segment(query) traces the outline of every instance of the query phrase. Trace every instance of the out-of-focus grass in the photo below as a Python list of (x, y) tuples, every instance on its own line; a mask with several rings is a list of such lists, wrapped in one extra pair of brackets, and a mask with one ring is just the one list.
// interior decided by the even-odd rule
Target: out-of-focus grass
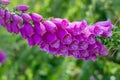
[(120, 78), (120, 27), (120, 21), (117, 19), (120, 19), (120, 0), (10, 0), (11, 4), (10, 2), (9, 8), (11, 9), (19, 4), (26, 4), (30, 6), (30, 8), (28, 12), (35, 12), (40, 14), (46, 19), (50, 18), (51, 17), (55, 17), (66, 18), (70, 20), (68, 21), (73, 21), (77, 20), (79, 21), (84, 19), (88, 21), (89, 24), (93, 24), (97, 21), (102, 20), (111, 19), (112, 23), (115, 24), (115, 28), (113, 30), (113, 36), (110, 38), (101, 38), (101, 41), (108, 47), (109, 51), (109, 55), (105, 57), (99, 57), (99, 58), (96, 62), (79, 60), (77, 61), (73, 58), (66, 57), (66, 58), (59, 56), (56, 57), (51, 54), (47, 54), (44, 52), (39, 50), (39, 47), (30, 47), (28, 46), (26, 41), (20, 37), (20, 35), (9, 34), (4, 28), (0, 27), (0, 50), (3, 50), (7, 52), (8, 57), (5, 63), (1, 65), (0, 66), (0, 80), (89, 80), (90, 77), (93, 76), (98, 80), (119, 80)]

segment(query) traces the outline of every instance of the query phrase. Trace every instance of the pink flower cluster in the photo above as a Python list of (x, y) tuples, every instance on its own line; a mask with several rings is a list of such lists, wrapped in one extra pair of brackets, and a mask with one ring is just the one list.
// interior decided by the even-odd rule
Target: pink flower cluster
[(55, 18), (48, 20), (44, 20), (42, 16), (36, 13), (31, 13), (29, 14), (25, 12), (30, 8), (26, 5), (20, 5), (15, 8), (22, 13), (19, 15), (15, 13), (14, 14), (9, 11), (10, 10), (5, 10), (2, 8), (0, 8), (0, 25), (4, 26), (7, 30), (8, 32), (17, 34), (20, 33), (22, 37), (28, 41), (29, 46), (34, 46), (36, 45), (40, 47), (40, 50), (42, 50), (48, 53), (52, 53), (55, 55), (69, 56), (73, 56), (75, 59), (92, 60), (94, 61), (97, 60), (97, 55), (104, 56), (105, 56), (108, 54), (108, 50), (107, 49), (103, 44), (96, 40), (96, 37), (100, 36), (111, 37), (112, 35), (111, 28), (112, 30), (113, 26), (110, 21), (110, 20), (105, 21), (101, 21), (96, 23), (92, 25), (88, 25), (86, 21), (85, 20), (81, 21), (79, 21), (69, 22), (67, 19)]

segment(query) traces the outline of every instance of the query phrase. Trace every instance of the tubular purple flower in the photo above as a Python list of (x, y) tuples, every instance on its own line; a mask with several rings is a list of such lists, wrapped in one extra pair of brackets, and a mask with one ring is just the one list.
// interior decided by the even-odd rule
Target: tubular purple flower
[(28, 22), (28, 24), (31, 20), (32, 22), (32, 19), (30, 15), (26, 13), (22, 13), (22, 17), (24, 22)]
[(94, 54), (95, 55), (90, 55), (89, 58), (89, 60), (96, 61), (97, 60), (97, 56)]
[(69, 50), (78, 50), (79, 48), (79, 44), (78, 46), (79, 42), (78, 40), (74, 40), (74, 42), (73, 40), (69, 46)]
[(98, 47), (96, 43), (94, 44), (89, 44), (87, 49), (89, 50), (87, 51), (92, 51), (94, 49)]
[(101, 26), (95, 26), (91, 28), (91, 32), (97, 36), (101, 36), (102, 33), (103, 35), (103, 28), (102, 30)]
[(57, 40), (57, 36), (55, 34), (48, 32), (44, 35), (46, 39), (46, 40), (49, 44), (53, 43)]
[(36, 34), (35, 34), (32, 36), (35, 44), (36, 45), (40, 44), (42, 41), (42, 37), (40, 35)]
[(31, 37), (27, 38), (27, 39), (29, 47), (30, 46), (35, 46), (35, 44), (33, 38), (34, 37)]
[(74, 58), (78, 60), (82, 58), (80, 51), (76, 50), (74, 51), (69, 51), (69, 56), (73, 56)]
[(24, 23), (24, 26), (23, 26), (25, 30), (26, 35), (29, 37), (30, 37), (34, 34), (34, 30), (31, 24), (29, 23)]
[(60, 45), (59, 49), (56, 55), (58, 55), (67, 56), (68, 54), (68, 50), (67, 46), (63, 45)]
[(80, 30), (82, 31), (83, 30), (88, 26), (87, 21), (84, 20), (80, 22)]
[(49, 53), (53, 53), (55, 56), (57, 52), (57, 49), (52, 47), (49, 47)]
[(49, 53), (49, 46), (44, 40), (40, 45), (40, 50), (47, 51), (45, 52)]
[(72, 41), (72, 36), (69, 34), (65, 36), (61, 41), (63, 44), (70, 44)]
[(60, 40), (56, 40), (52, 43), (51, 44), (50, 46), (53, 48), (59, 48), (60, 46)]
[(56, 34), (57, 32), (57, 37), (61, 40), (66, 36), (70, 34), (64, 29), (59, 29), (61, 28), (57, 29)]
[(41, 23), (34, 23), (34, 28), (37, 34), (38, 34), (42, 36), (47, 32), (45, 26)]
[(0, 18), (4, 18), (5, 16), (5, 10), (1, 8), (0, 9)]
[(11, 33), (13, 32), (12, 29), (11, 24), (7, 24), (6, 27), (7, 31)]
[(89, 56), (89, 54), (87, 50), (80, 50), (81, 55), (83, 59), (84, 59)]
[(81, 34), (74, 37), (78, 40), (80, 41), (78, 42), (86, 41), (88, 37), (83, 33), (81, 33)]
[(106, 32), (103, 32), (102, 36), (109, 37), (113, 36), (112, 35), (112, 32), (110, 31)]
[(13, 22), (15, 22), (17, 24), (21, 24), (22, 22), (22, 18), (16, 14), (13, 14), (12, 17)]
[(108, 54), (108, 50), (107, 49), (104, 45), (97, 41), (96, 44), (98, 45), (99, 53), (97, 53), (101, 56), (106, 56)]
[(20, 29), (20, 31), (22, 38), (26, 38), (25, 39), (27, 38), (26, 30), (25, 32), (25, 27), (23, 25)]
[(7, 56), (5, 52), (1, 51), (0, 52), (0, 63), (4, 63), (6, 59)]
[(9, 24), (11, 19), (11, 15), (10, 11), (6, 10), (5, 13), (5, 20), (6, 24)]
[(58, 27), (60, 28), (64, 28), (63, 29), (69, 25), (69, 21), (66, 19), (57, 18), (53, 18), (51, 21)]
[(56, 32), (57, 28), (57, 26), (52, 22), (48, 20), (49, 21), (44, 21), (43, 23), (47, 31), (52, 32), (52, 33)]
[(33, 22), (38, 23), (40, 23), (43, 19), (44, 18), (40, 15), (36, 13), (31, 13), (30, 15), (33, 21)]
[(19, 32), (19, 28), (18, 25), (14, 22), (11, 23), (12, 32), (16, 34), (20, 33)]
[(72, 42), (72, 38), (70, 34), (64, 29), (58, 28), (56, 32), (57, 36), (61, 41), (62, 43), (66, 44), (70, 44)]
[(9, 4), (9, 0), (1, 0), (0, 2), (4, 5), (8, 5)]
[(20, 6), (19, 4), (16, 8), (17, 10), (22, 11), (23, 11), (23, 12), (28, 10), (29, 8), (29, 6), (22, 4)]
[(84, 41), (83, 41), (79, 43), (79, 50), (86, 50), (88, 47), (88, 43)]
[(96, 35), (92, 34), (88, 36), (90, 37), (87, 38), (87, 42), (90, 44), (94, 44), (96, 42), (95, 37), (95, 36)]
[(105, 27), (109, 27), (111, 30), (114, 26), (110, 23), (112, 22), (108, 19), (107, 21), (100, 21), (96, 23), (95, 24), (95, 25), (99, 25)]
[(5, 21), (3, 18), (0, 18), (0, 25), (5, 27), (6, 26)]

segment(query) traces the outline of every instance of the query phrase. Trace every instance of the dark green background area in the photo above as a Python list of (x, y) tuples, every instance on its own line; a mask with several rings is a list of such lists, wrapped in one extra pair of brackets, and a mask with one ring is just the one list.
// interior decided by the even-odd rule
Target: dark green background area
[(22, 39), (20, 35), (10, 34), (2, 27), (0, 27), (0, 50), (2, 50), (6, 51), (7, 55), (8, 56), (6, 61), (4, 64), (0, 64), (0, 80), (89, 80), (90, 76), (94, 76), (96, 80), (120, 80), (120, 0), (10, 0), (10, 3), (9, 8), (11, 9), (18, 5), (19, 4), (26, 4), (30, 6), (30, 8), (28, 12), (35, 12), (40, 14), (46, 19), (48, 19), (54, 17), (66, 18), (70, 21), (76, 21), (87, 20), (89, 24), (92, 24), (98, 21), (110, 19), (115, 26), (113, 30), (113, 36), (110, 38), (99, 38), (103, 44), (105, 44), (109, 50), (109, 55), (105, 57), (99, 57), (97, 61), (95, 62), (91, 61), (75, 60), (74, 58), (70, 57), (55, 56), (51, 54), (47, 54), (44, 52), (39, 50), (39, 47), (29, 47), (26, 40)]

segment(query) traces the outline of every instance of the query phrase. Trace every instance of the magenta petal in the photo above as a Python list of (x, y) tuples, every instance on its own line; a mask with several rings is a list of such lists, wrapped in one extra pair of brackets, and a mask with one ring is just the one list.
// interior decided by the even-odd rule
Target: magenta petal
[(0, 9), (0, 16), (2, 19), (5, 15), (5, 10), (1, 8)]
[(5, 21), (6, 23), (10, 23), (11, 15), (10, 11), (6, 10), (5, 13)]
[(108, 21), (100, 21), (95, 24), (95, 25), (99, 25), (105, 27), (113, 28), (113, 25), (112, 25), (110, 20), (106, 20)]
[(88, 37), (87, 42), (90, 44), (94, 44), (96, 42), (95, 37), (96, 36), (92, 34)]
[(103, 32), (102, 28), (99, 26), (95, 26), (94, 29), (94, 33), (96, 36), (100, 36)]
[(89, 56), (89, 54), (87, 50), (80, 50), (81, 56), (84, 58)]
[(5, 27), (6, 26), (5, 21), (3, 18), (0, 18), (0, 25)]
[(73, 41), (72, 42), (69, 46), (69, 49), (72, 50), (78, 50), (79, 48), (79, 44), (78, 46), (79, 42), (80, 41), (75, 40)]
[(87, 27), (87, 23), (84, 19), (83, 21), (81, 21), (80, 25), (80, 29), (81, 31), (85, 29)]
[(65, 29), (64, 28), (69, 25), (69, 21), (67, 19), (55, 18), (51, 20), (57, 27)]
[(37, 34), (38, 34), (42, 36), (46, 33), (46, 31), (45, 26), (41, 23), (34, 23), (34, 28)]
[(49, 45), (45, 42), (43, 41), (40, 45), (40, 50), (47, 51), (45, 52), (49, 53)]
[(33, 21), (34, 22), (39, 23), (43, 20), (42, 16), (36, 13), (31, 13), (30, 15)]
[(46, 40), (49, 44), (54, 43), (57, 39), (56, 35), (52, 33), (48, 32), (44, 35), (46, 39)]
[(105, 31), (102, 35), (102, 36), (111, 37), (112, 36), (112, 32), (110, 31), (106, 32)]
[(61, 41), (63, 44), (70, 44), (72, 41), (72, 36), (69, 34), (65, 36)]
[(97, 56), (95, 55), (91, 55), (90, 58), (92, 61), (96, 61), (97, 60)]
[(42, 41), (42, 37), (40, 35), (36, 34), (34, 34), (33, 37), (33, 39), (36, 45), (40, 44)]
[(62, 29), (58, 28), (57, 32), (56, 30), (57, 36), (61, 41), (62, 43), (66, 44), (70, 44), (72, 42), (72, 38), (70, 34), (64, 29)]
[(22, 22), (22, 18), (16, 14), (14, 14), (13, 16), (12, 14), (12, 19), (14, 23), (19, 24), (23, 23)]
[(80, 60), (78, 59), (82, 59), (82, 57), (80, 51), (74, 50), (76, 51), (72, 51), (72, 53), (75, 58), (75, 59)]
[(11, 33), (12, 33), (12, 29), (11, 24), (7, 24), (6, 27), (7, 31)]
[(52, 47), (49, 47), (49, 53), (53, 53), (55, 56), (57, 53), (57, 49)]
[(26, 13), (22, 13), (22, 17), (25, 22), (30, 22), (32, 19), (30, 15)]
[(49, 21), (44, 21), (43, 23), (47, 31), (52, 32), (56, 32), (57, 27), (56, 26), (53, 22)]
[(59, 28), (56, 32), (57, 33), (57, 37), (62, 40), (63, 38), (69, 34), (66, 30), (62, 29)]
[(96, 43), (94, 44), (89, 44), (88, 46), (88, 50), (91, 51), (96, 48), (97, 48), (97, 44)]
[(13, 22), (12, 24), (11, 22), (12, 31), (16, 34), (20, 33), (19, 32), (19, 28), (18, 25), (17, 25)]
[(24, 23), (24, 25), (25, 31), (27, 36), (30, 37), (34, 34), (34, 30), (31, 24), (29, 23)]
[(86, 41), (88, 37), (84, 34), (82, 32), (81, 34), (74, 37), (78, 40), (80, 41), (78, 42), (85, 41)]
[(28, 45), (31, 46), (35, 46), (35, 45), (34, 41), (32, 37), (30, 37), (26, 40), (28, 40)]
[[(58, 55), (67, 56), (68, 54), (68, 48), (66, 46), (62, 45), (61, 45), (58, 52), (57, 51)], [(56, 55), (57, 55), (57, 54), (56, 53)]]
[(97, 41), (96, 44), (98, 45), (99, 53), (98, 54), (102, 56), (104, 56), (108, 55), (108, 51), (106, 47), (104, 45)]
[(51, 45), (51, 47), (55, 48), (59, 48), (60, 46), (60, 40), (58, 40), (54, 41)]
[(23, 28), (20, 28), (20, 32), (22, 37), (26, 39), (27, 37), (27, 35), (25, 31), (25, 27), (21, 27)]
[(79, 50), (86, 50), (88, 47), (88, 43), (83, 41), (79, 43)]

